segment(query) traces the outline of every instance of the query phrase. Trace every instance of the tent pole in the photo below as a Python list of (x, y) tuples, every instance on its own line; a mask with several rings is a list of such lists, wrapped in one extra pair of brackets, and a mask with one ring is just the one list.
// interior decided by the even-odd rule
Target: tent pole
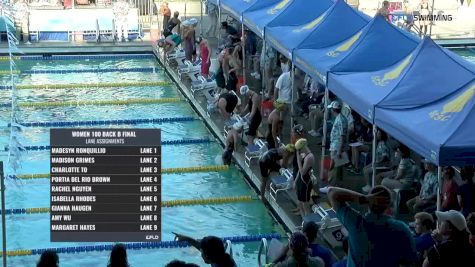
[(259, 66), (262, 71), (261, 89), (262, 99), (265, 99), (265, 91), (267, 90), (266, 85), (267, 85), (266, 78), (266, 71), (265, 66), (267, 58), (266, 57), (267, 45), (265, 40), (265, 36), (263, 36), (263, 51), (261, 52), (261, 56), (265, 59), (263, 60), (264, 66)]
[[(241, 47), (242, 51), (241, 51), (243, 59), (242, 60), (242, 67), (243, 85), (247, 84), (246, 83), (246, 56), (245, 49), (244, 28), (243, 18), (241, 15), (241, 28), (242, 26), (241, 35)], [(237, 89), (240, 90), (240, 88)]]
[(200, 36), (204, 35), (203, 34), (203, 0), (200, 0)]
[[(329, 91), (327, 86), (325, 85), (324, 105), (324, 109), (323, 128), (322, 149), (321, 152), (321, 168), (320, 177), (322, 181), (324, 179), (323, 174), (324, 166), (325, 154), (326, 140), (327, 126), (328, 112), (328, 108), (327, 108), (329, 100)], [(328, 182), (330, 182), (329, 171), (328, 173)]]
[(440, 211), (441, 209), (441, 191), (443, 182), (442, 179), (442, 169), (439, 165), (438, 168), (438, 181), (437, 198), (437, 211)]
[(377, 136), (377, 128), (375, 124), (373, 124), (373, 132), (372, 151), (372, 180), (371, 185), (374, 189), (375, 185), (376, 169), (375, 159), (376, 159)]
[(295, 78), (295, 66), (296, 65), (292, 64), (291, 73), (291, 111), (290, 109), (291, 115), (291, 120), (290, 118), (291, 125), (290, 123), (291, 129), (292, 129), (294, 125), (294, 96)]
[[(220, 27), (221, 23), (221, 13), (220, 0), (217, 1), (218, 7), (217, 5), (218, 11), (218, 21), (216, 27), (218, 27)], [(220, 28), (219, 28), (218, 33), (218, 40), (217, 47), (219, 48), (221, 40), (221, 32)]]
[(429, 34), (430, 38), (432, 34), (432, 29), (433, 23), (432, 19), (434, 8), (435, 0), (432, 0), (432, 4), (430, 16), (431, 16), (430, 25)]
[(6, 236), (6, 232), (5, 203), (5, 188), (3, 168), (3, 162), (0, 162), (0, 173), (1, 185), (0, 183), (1, 189), (0, 187), (1, 193), (1, 207), (2, 213), (1, 217), (2, 221), (2, 235), (3, 255), (3, 267), (7, 267), (7, 253)]

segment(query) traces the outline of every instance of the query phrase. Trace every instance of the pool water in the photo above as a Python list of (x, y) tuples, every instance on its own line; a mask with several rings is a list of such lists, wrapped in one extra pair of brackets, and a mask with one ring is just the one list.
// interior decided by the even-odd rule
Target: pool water
[[(251, 202), (219, 205), (209, 205), (162, 208), (162, 241), (171, 241), (174, 237), (171, 232), (185, 233), (198, 238), (206, 235), (227, 236), (240, 236), (273, 233), (284, 233), (282, 227), (276, 223), (261, 202), (255, 200)], [(89, 83), (104, 83), (158, 81), (170, 81), (153, 58), (127, 59), (118, 58), (107, 60), (18, 61), (18, 70), (109, 68), (157, 67), (157, 73), (125, 73), (119, 72), (105, 73), (39, 74), (21, 75), (17, 84), (30, 85)], [(18, 122), (103, 120), (178, 117), (198, 117), (187, 102), (176, 103), (64, 107), (20, 107), (18, 114)], [(166, 145), (162, 147), (162, 168), (216, 165), (215, 158), (223, 151), (200, 119), (189, 122), (109, 126), (95, 126), (107, 128), (162, 128), (162, 140), (172, 140), (210, 137), (214, 142), (203, 144), (181, 145)], [(256, 196), (254, 192), (245, 182), (242, 174), (232, 166), (229, 170), (221, 172), (174, 174), (162, 174), (162, 200), (205, 198), (248, 195)], [(182, 97), (175, 86), (157, 86), (152, 87), (96, 88), (68, 89), (35, 89), (18, 91), (18, 102), (26, 102), (104, 100), (121, 100), (135, 98), (147, 98)], [(48, 214), (33, 214), (31, 215), (7, 215), (7, 250), (29, 249), (83, 245), (93, 245), (97, 243), (50, 243), (50, 219)], [(49, 179), (34, 179), (32, 180), (6, 180), (6, 209), (21, 208), (49, 207)], [(129, 260), (132, 266), (162, 266), (176, 258), (204, 266), (199, 252), (191, 248), (172, 248), (170, 249), (148, 249), (129, 251)], [(16, 174), (49, 173), (49, 151), (30, 151), (24, 152), (16, 159), (20, 164)], [(60, 254), (60, 266), (107, 266), (109, 251), (103, 252), (85, 252), (77, 254)], [(49, 127), (24, 127), (17, 140), (24, 146), (49, 145)], [(259, 242), (242, 243), (233, 244), (234, 257), (239, 266), (256, 266)], [(39, 256), (8, 256), (8, 266), (34, 266)], [(0, 129), (0, 149), (9, 144), (9, 129), (4, 127)], [(11, 112), (10, 108), (0, 108), (0, 125), (4, 125), (10, 121)], [(10, 96), (10, 90), (0, 90), (0, 103), (7, 103)], [(2, 153), (1, 160), (6, 161), (6, 153)], [(7, 77), (3, 75), (2, 80), (6, 81)]]
[(453, 51), (461, 56), (467, 60), (475, 64), (475, 49), (454, 49)]

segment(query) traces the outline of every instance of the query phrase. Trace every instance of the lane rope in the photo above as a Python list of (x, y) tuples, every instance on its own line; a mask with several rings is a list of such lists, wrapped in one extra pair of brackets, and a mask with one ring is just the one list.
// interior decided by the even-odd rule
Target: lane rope
[[(96, 106), (105, 105), (121, 105), (144, 104), (156, 104), (171, 103), (184, 102), (184, 100), (177, 98), (162, 98), (158, 99), (138, 99), (116, 100), (104, 100), (82, 101), (68, 101), (60, 102), (62, 101), (54, 102), (19, 102), (18, 105), (20, 107), (50, 107), (65, 106), (98, 105)], [(4, 104), (0, 104), (0, 107), (6, 108), (11, 106), (11, 104), (6, 103)]]
[[(113, 249), (114, 244), (99, 244), (101, 245), (77, 246), (64, 247), (48, 248), (36, 249), (18, 250), (13, 250), (7, 251), (7, 256), (20, 256), (39, 255), (48, 250), (54, 251), (57, 253), (76, 253), (98, 251), (109, 251)], [(160, 242), (146, 242), (128, 243), (124, 243), (125, 247), (130, 250), (150, 249), (165, 248), (179, 248), (192, 246), (188, 242), (182, 241), (162, 241)], [(228, 240), (234, 243), (256, 242), (260, 241), (264, 238), (269, 239), (280, 239), (283, 237), (277, 233), (271, 233), (269, 234), (261, 234), (244, 236), (222, 237), (223, 242)], [(0, 253), (0, 257), (3, 255)]]
[[(29, 70), (15, 71), (14, 74), (61, 74), (82, 73), (98, 73), (121, 72), (132, 72), (151, 73), (155, 73), (158, 69), (154, 67), (139, 67), (137, 68), (100, 68), (78, 69), (51, 69), (33, 70)], [(0, 74), (7, 75), (5, 74), (10, 74), (10, 71), (0, 71)]]
[[(162, 145), (178, 145), (199, 144), (204, 144), (213, 142), (213, 141), (206, 137), (207, 138), (191, 139), (186, 139), (170, 140), (166, 140), (161, 142)], [(18, 150), (23, 151), (43, 151), (50, 150), (51, 146), (25, 146), (23, 147), (18, 147)], [(4, 151), (9, 151), (9, 147), (4, 147)]]
[[(31, 84), (25, 85), (17, 85), (16, 89), (20, 90), (41, 89), (68, 89), (91, 88), (109, 88), (132, 87), (136, 87), (159, 86), (168, 86), (173, 84), (171, 82), (161, 81), (155, 81), (153, 82), (131, 82), (109, 83), (92, 83), (70, 84), (43, 84), (35, 85)], [(0, 86), (0, 90), (6, 90), (11, 89), (11, 86), (5, 85)]]
[[(162, 174), (185, 173), (209, 172), (214, 172), (225, 171), (229, 169), (229, 165), (212, 165), (208, 166), (187, 167), (171, 168), (164, 168), (161, 170)], [(35, 179), (50, 178), (50, 173), (41, 173), (39, 174), (23, 174), (12, 176), (7, 176), (7, 178), (16, 179)]]
[[(102, 120), (80, 121), (69, 121), (47, 122), (49, 121), (41, 122), (20, 122), (17, 124), (21, 127), (64, 127), (85, 126), (108, 125), (126, 125), (145, 124), (150, 123), (157, 124), (166, 123), (181, 122), (185, 122), (194, 121), (199, 119), (192, 117), (171, 117), (169, 118), (164, 118), (142, 119), (129, 119), (107, 120)], [(8, 124), (8, 127), (11, 127), (11, 124)]]
[[(107, 54), (103, 55), (50, 55), (28, 56), (16, 56), (12, 58), (15, 60), (75, 60), (96, 59), (113, 59), (117, 58), (122, 59), (143, 59), (154, 58), (153, 54)], [(0, 61), (4, 61), (8, 60), (8, 57), (3, 56), (0, 57)]]
[[(224, 197), (201, 199), (192, 199), (174, 200), (162, 201), (160, 206), (164, 207), (191, 206), (194, 205), (214, 205), (234, 203), (249, 202), (253, 201), (258, 199), (251, 196), (232, 196), (230, 197)], [(38, 208), (31, 208), (9, 209), (5, 209), (5, 215), (38, 214), (42, 214), (51, 212), (49, 207), (40, 207)]]

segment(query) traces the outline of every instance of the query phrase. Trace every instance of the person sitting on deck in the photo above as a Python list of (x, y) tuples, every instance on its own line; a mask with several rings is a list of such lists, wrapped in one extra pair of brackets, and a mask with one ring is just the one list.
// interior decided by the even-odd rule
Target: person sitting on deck
[(235, 267), (237, 266), (235, 262), (231, 256), (227, 253), (225, 251), (223, 240), (215, 236), (207, 236), (200, 240), (195, 239), (181, 234), (174, 233), (177, 241), (185, 241), (200, 251), (204, 262), (212, 266), (227, 267)]

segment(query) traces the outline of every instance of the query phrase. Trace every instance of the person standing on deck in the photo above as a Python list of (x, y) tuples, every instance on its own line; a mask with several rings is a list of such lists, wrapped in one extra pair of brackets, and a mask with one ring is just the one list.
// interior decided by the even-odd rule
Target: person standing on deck
[(113, 6), (113, 12), (115, 20), (117, 36), (118, 41), (124, 41), (128, 42), (128, 16), (130, 8), (130, 6), (128, 2), (124, 0), (118, 0)]
[(168, 25), (168, 23), (170, 19), (171, 15), (171, 11), (168, 5), (168, 2), (163, 2), (161, 6), (160, 7), (159, 14), (163, 16), (162, 26), (163, 30), (164, 31), (165, 31)]
[(29, 41), (29, 8), (28, 3), (24, 0), (19, 0), (13, 5), (14, 11), (14, 23), (16, 31), (15, 32), (16, 34), (17, 44), (19, 44), (20, 38), (23, 37), (23, 42), (26, 44), (31, 44)]

